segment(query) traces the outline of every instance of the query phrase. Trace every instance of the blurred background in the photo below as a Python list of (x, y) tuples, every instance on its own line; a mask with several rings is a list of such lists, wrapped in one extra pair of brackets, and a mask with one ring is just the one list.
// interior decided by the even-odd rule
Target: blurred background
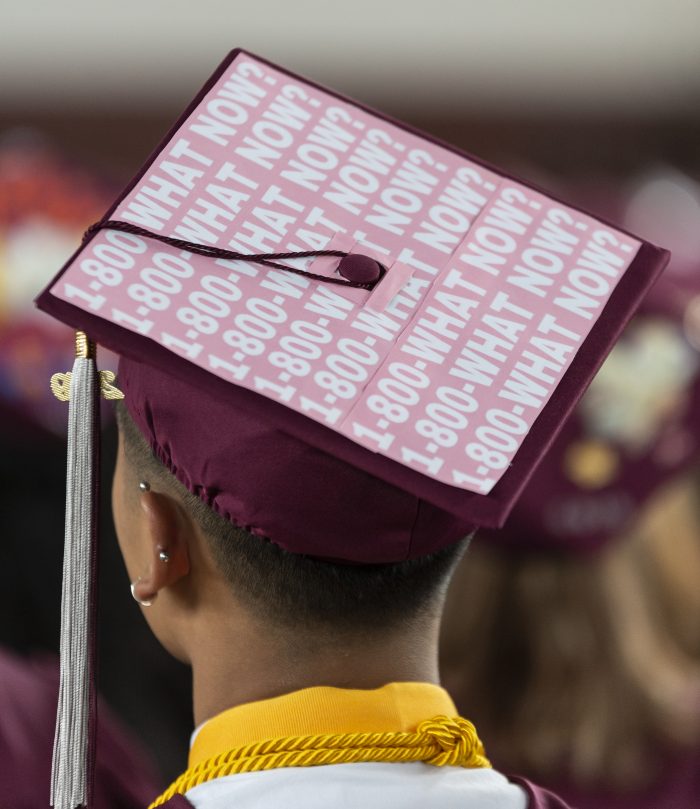
[[(63, 0), (58, 3), (0, 0), (0, 411), (1, 531), (0, 562), (9, 582), (0, 589), (0, 644), (25, 654), (57, 649), (62, 544), (65, 410), (47, 391), (50, 374), (70, 367), (72, 335), (32, 310), (31, 300), (75, 248), (84, 229), (99, 218), (226, 53), (237, 45), (410, 123), (675, 251), (679, 273), (700, 275), (700, 0), (493, 0), (488, 4), (463, 0), (358, 0), (345, 4), (315, 0), (258, 0), (254, 3), (208, 0), (185, 4), (156, 0), (95, 5), (84, 0)], [(101, 683), (107, 701), (155, 758), (162, 780), (175, 774), (185, 761), (190, 721), (187, 672), (169, 660), (151, 639), (131, 598), (112, 534), (105, 491), (101, 599), (103, 617)], [(106, 468), (113, 450), (113, 427), (106, 416)]]
[(85, 0), (70, 0), (52, 5), (31, 0), (7, 5), (2, 24), (2, 127), (37, 126), (71, 157), (120, 181), (129, 177), (229, 48), (241, 46), (433, 132), (496, 162), (532, 161), (543, 170), (578, 176), (604, 171), (624, 176), (664, 159), (696, 167), (700, 88), (699, 49), (700, 6), (696, 0), (575, 0), (563, 3), (552, 0), (494, 0), (488, 4), (459, 0), (437, 2), (356, 0), (346, 4), (319, 0), (236, 2), (202, 0), (194, 6), (158, 0), (95, 5)]

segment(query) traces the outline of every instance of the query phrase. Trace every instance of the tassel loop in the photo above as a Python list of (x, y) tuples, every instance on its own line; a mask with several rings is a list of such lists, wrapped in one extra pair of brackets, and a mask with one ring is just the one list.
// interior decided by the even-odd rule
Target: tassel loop
[[(124, 398), (123, 392), (113, 384), (116, 378), (115, 372), (107, 370), (105, 371), (101, 370), (98, 373), (100, 390), (102, 397), (107, 400), (119, 400)], [(52, 375), (50, 382), (51, 391), (58, 400), (63, 401), (70, 401), (70, 395), (72, 372), (60, 372)]]

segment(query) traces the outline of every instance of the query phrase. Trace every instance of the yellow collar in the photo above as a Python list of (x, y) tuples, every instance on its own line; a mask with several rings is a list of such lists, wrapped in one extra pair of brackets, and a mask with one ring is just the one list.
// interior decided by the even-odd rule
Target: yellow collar
[(455, 706), (446, 691), (438, 686), (426, 683), (391, 683), (375, 690), (355, 690), (330, 687), (313, 687), (270, 699), (241, 705), (222, 712), (205, 723), (195, 737), (189, 755), (190, 768), (225, 751), (269, 739), (290, 736), (363, 732), (413, 732), (425, 718), (440, 715), (458, 717)]

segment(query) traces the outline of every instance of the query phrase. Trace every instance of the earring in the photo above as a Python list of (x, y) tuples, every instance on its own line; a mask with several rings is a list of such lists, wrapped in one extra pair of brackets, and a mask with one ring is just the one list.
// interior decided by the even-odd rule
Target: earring
[(150, 491), (150, 484), (146, 481), (140, 481), (139, 486), (139, 490), (140, 488), (141, 492), (146, 492)]
[(167, 563), (170, 559), (169, 555), (166, 550), (161, 550), (159, 553), (159, 558), (161, 562)]
[(157, 598), (157, 593), (154, 594), (147, 599), (142, 600), (137, 597), (135, 593), (135, 587), (141, 580), (140, 576), (136, 581), (131, 583), (130, 586), (131, 594), (134, 600), (140, 605), (144, 607), (150, 607)]

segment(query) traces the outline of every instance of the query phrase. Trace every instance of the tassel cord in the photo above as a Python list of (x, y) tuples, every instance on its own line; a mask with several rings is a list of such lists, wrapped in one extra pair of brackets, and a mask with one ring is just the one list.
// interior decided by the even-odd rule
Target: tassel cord
[(60, 643), (61, 656), (59, 693), (52, 768), (51, 805), (57, 809), (75, 809), (86, 804), (87, 752), (90, 680), (89, 675), (89, 626), (94, 473), (92, 468), (94, 431), (94, 400), (97, 378), (94, 359), (80, 357), (75, 360), (72, 373), (69, 412), (65, 542), (64, 548)]
[(367, 283), (313, 273), (306, 270), (279, 263), (276, 259), (289, 259), (315, 257), (335, 257), (344, 258), (350, 254), (345, 251), (332, 249), (271, 253), (247, 254), (229, 250), (211, 245), (204, 245), (153, 232), (137, 225), (119, 220), (108, 219), (95, 223), (86, 230), (83, 239), (83, 243), (101, 229), (112, 229), (159, 241), (170, 246), (179, 248), (189, 252), (215, 259), (250, 262), (262, 265), (326, 283), (366, 290), (372, 290), (384, 275), (385, 268), (381, 267), (381, 274), (377, 280)]

